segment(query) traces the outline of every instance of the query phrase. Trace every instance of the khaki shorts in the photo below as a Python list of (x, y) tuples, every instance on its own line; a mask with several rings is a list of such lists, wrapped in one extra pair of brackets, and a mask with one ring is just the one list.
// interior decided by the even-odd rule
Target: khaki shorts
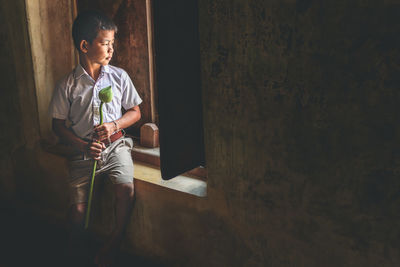
[[(133, 146), (133, 142), (131, 138), (123, 137), (114, 142), (104, 150), (101, 155), (101, 159), (97, 162), (97, 166), (95, 175), (96, 179), (100, 174), (107, 174), (107, 175), (113, 184), (133, 183), (133, 163), (131, 153)], [(79, 160), (70, 160), (69, 162), (70, 182), (69, 180), (71, 194), (70, 203), (74, 204), (87, 202), (94, 161), (93, 159), (89, 158), (85, 155), (81, 155)]]

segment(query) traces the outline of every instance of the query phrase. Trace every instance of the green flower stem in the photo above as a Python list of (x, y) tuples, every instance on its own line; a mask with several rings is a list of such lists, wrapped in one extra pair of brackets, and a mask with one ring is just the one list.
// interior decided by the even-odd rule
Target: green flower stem
[(92, 175), (90, 189), (89, 196), (88, 205), (86, 213), (85, 224), (85, 229), (89, 228), (88, 227), (90, 214), (91, 206), (93, 191), (94, 183), (95, 173), (97, 165), (97, 161), (95, 161), (93, 165)]
[(104, 124), (103, 123), (103, 114), (102, 107), (104, 103), (105, 102), (101, 102), (99, 109), (100, 117), (100, 125)]
[[(95, 174), (96, 169), (97, 165), (97, 161), (94, 161), (92, 173), (90, 189), (89, 194), (88, 205), (86, 213), (85, 224), (85, 229), (87, 229), (89, 224), (90, 213), (92, 200), (94, 184)], [(102, 107), (104, 103), (102, 101), (99, 108), (100, 114), (100, 125), (104, 124), (103, 123), (103, 114)]]

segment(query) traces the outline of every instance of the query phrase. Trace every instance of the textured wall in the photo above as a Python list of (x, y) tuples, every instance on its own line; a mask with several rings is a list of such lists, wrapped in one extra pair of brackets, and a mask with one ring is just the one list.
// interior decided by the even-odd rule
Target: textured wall
[[(2, 152), (0, 158), (1, 169), (0, 178), (0, 183), (1, 197), (7, 199), (14, 199), (16, 195), (15, 161), (13, 157), (15, 152), (25, 147), (32, 148), (35, 142), (38, 138), (37, 116), (35, 115), (36, 109), (36, 104), (33, 81), (32, 65), (27, 30), (24, 1), (16, 1), (12, 3), (8, 1), (1, 1), (0, 18), (0, 46), (1, 50), (0, 54), (1, 62), (0, 66), (2, 103), (0, 104), (1, 116), (0, 146)], [(34, 114), (30, 116), (24, 110), (28, 110)], [(14, 12), (19, 15), (14, 16)]]
[[(32, 44), (30, 39), (25, 1), (19, 0), (15, 1), (0, 1), (0, 32), (1, 62), (0, 66), (2, 101), (0, 108), (1, 126), (0, 145), (1, 149), (0, 164), (0, 199), (6, 203), (22, 204), (26, 208), (34, 206), (39, 207), (44, 213), (51, 209), (55, 215), (63, 215), (62, 209), (66, 207), (66, 176), (64, 159), (44, 152), (40, 146), (40, 132), (38, 98), (38, 92), (35, 86), (35, 80), (45, 75), (53, 77), (53, 72), (42, 73), (41, 76), (36, 75), (32, 53)], [(54, 56), (60, 60), (59, 64), (68, 62), (71, 53), (66, 54), (66, 60), (62, 60), (60, 55), (53, 51), (46, 51), (43, 47), (42, 55), (49, 58)], [(46, 64), (52, 61), (46, 60)], [(19, 212), (23, 212), (22, 208)]]
[(54, 90), (55, 83), (74, 68), (76, 63), (73, 43), (71, 33), (71, 28), (73, 16), (73, 10), (72, 1), (67, 0), (59, 1), (52, 1), (46, 0), (32, 1), (26, 0), (26, 13), (28, 25), (34, 72), (37, 101), (41, 137), (48, 138), (52, 135), (51, 124), (51, 119), (48, 113), (49, 104)]
[(399, 40), (400, 26), (397, 16), (400, 6), (385, 1), (243, 1), (200, 1), (201, 36), (205, 113), (206, 156), (209, 175), (210, 198), (217, 195), (226, 199), (229, 214), (243, 243), (250, 251), (245, 262), (269, 266), (394, 266), (400, 264), (399, 247), (399, 226), (398, 214), (400, 201), (399, 186), (399, 110), (396, 105), (399, 100)]

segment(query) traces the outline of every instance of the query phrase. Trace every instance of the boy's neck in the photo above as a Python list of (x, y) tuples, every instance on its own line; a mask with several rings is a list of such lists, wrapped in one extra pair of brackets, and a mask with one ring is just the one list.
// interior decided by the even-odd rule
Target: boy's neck
[(94, 64), (88, 60), (87, 59), (86, 57), (80, 57), (80, 64), (85, 70), (94, 80), (95, 81), (97, 80), (100, 74), (101, 68), (101, 64), (98, 64), (94, 63)]

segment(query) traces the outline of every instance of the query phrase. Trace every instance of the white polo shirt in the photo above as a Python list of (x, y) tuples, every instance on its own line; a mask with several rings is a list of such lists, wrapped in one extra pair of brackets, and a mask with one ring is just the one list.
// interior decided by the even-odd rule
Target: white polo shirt
[(90, 139), (93, 132), (93, 127), (100, 123), (99, 107), (101, 102), (98, 95), (99, 91), (104, 88), (111, 85), (113, 93), (113, 97), (111, 102), (103, 104), (103, 122), (110, 122), (119, 119), (122, 115), (122, 107), (126, 110), (138, 105), (143, 101), (138, 94), (128, 74), (122, 69), (114, 66), (108, 65), (102, 67), (100, 75), (96, 81), (89, 75), (79, 63), (74, 70), (58, 82), (54, 91), (49, 110), (52, 118), (66, 120), (70, 120), (72, 129), (80, 138)]

